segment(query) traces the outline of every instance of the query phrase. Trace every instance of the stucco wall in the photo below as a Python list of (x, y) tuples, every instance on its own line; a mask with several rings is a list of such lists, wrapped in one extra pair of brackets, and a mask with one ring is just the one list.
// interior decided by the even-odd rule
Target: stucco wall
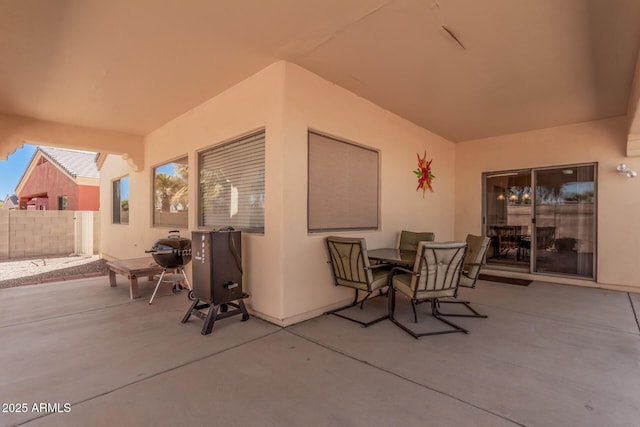
[[(294, 322), (319, 314), (328, 306), (353, 297), (351, 289), (331, 287), (332, 281), (324, 240), (328, 234), (365, 237), (369, 248), (396, 246), (397, 232), (403, 229), (435, 232), (438, 240), (449, 240), (453, 238), (454, 185), (455, 181), (454, 166), (455, 145), (297, 66), (286, 63), (285, 74), (285, 120), (283, 185), (281, 189), (284, 207), (282, 213), (286, 229), (283, 233), (284, 256), (277, 261), (284, 273), (284, 306), (283, 319)], [(377, 231), (307, 234), (307, 132), (309, 128), (377, 149), (381, 157), (380, 184), (380, 199), (381, 229)], [(417, 168), (417, 153), (423, 154), (426, 149), (428, 159), (433, 159), (434, 193), (428, 193), (423, 200), (422, 192), (416, 192), (417, 180), (412, 171)]]
[(100, 208), (100, 187), (98, 186), (82, 185), (78, 185), (77, 188), (78, 199), (78, 203), (77, 207), (72, 208), (76, 210), (93, 211), (98, 211)]
[[(112, 225), (108, 214), (102, 217), (102, 252), (105, 257), (129, 258), (143, 256), (155, 239), (165, 235), (168, 228), (152, 227), (152, 171), (154, 166), (187, 155), (191, 171), (197, 171), (197, 151), (261, 128), (266, 128), (265, 235), (243, 234), (244, 289), (252, 295), (247, 304), (259, 315), (277, 323), (288, 324), (319, 314), (328, 307), (350, 298), (352, 293), (345, 288), (333, 288), (323, 239), (328, 234), (308, 235), (306, 222), (307, 184), (307, 128), (313, 129), (381, 150), (381, 230), (361, 233), (350, 232), (339, 234), (365, 237), (370, 248), (395, 245), (397, 233), (402, 228), (435, 232), (440, 240), (453, 238), (454, 182), (454, 145), (309, 72), (286, 62), (279, 61), (213, 99), (173, 120), (145, 138), (145, 169), (135, 174), (120, 158), (109, 156), (101, 171), (101, 206), (106, 213), (111, 209), (111, 181), (125, 174), (130, 175), (130, 225)], [(413, 171), (417, 166), (416, 153), (425, 151), (433, 163), (435, 193), (428, 193), (425, 199), (415, 189), (417, 183)], [(193, 172), (189, 174), (190, 200), (189, 228), (180, 231), (186, 235), (197, 228), (196, 204), (197, 174)]]
[(67, 196), (67, 210), (99, 210), (99, 195), (100, 189), (98, 186), (78, 185), (70, 177), (65, 174), (57, 167), (49, 161), (36, 166), (22, 187), (18, 196), (21, 198), (44, 193), (48, 194), (48, 210), (58, 210), (58, 197), (63, 196)]
[[(112, 259), (139, 258), (147, 255), (143, 251), (150, 248), (153, 241), (149, 239), (150, 230), (143, 231), (141, 227), (149, 227), (149, 224), (142, 221), (144, 214), (139, 208), (142, 202), (140, 198), (143, 191), (142, 184), (138, 184), (133, 189), (131, 183), (140, 179), (144, 172), (134, 173), (129, 164), (119, 156), (108, 155), (100, 171), (100, 199), (101, 213), (100, 232), (101, 238), (100, 255), (105, 258)], [(113, 224), (112, 187), (112, 181), (129, 176), (130, 185), (129, 204), (129, 224)]]
[[(265, 218), (266, 229), (264, 235), (244, 234), (242, 244), (245, 290), (252, 296), (247, 302), (253, 309), (270, 317), (278, 318), (282, 310), (282, 272), (273, 259), (282, 259), (281, 238), (281, 199), (278, 195), (282, 185), (282, 145), (281, 141), (283, 84), (282, 64), (274, 64), (198, 107), (176, 118), (145, 137), (145, 168), (136, 173), (118, 156), (109, 156), (101, 169), (101, 204), (104, 211), (111, 211), (111, 184), (112, 180), (128, 174), (130, 178), (130, 216), (128, 225), (111, 224), (111, 214), (103, 216), (101, 251), (106, 258), (129, 258), (145, 256), (144, 250), (150, 248), (153, 242), (175, 227), (152, 226), (152, 172), (154, 167), (187, 155), (190, 171), (197, 171), (197, 152), (261, 128), (266, 128), (266, 165), (265, 181), (266, 191)], [(191, 237), (191, 231), (197, 229), (196, 201), (198, 184), (198, 178), (196, 172), (189, 172), (189, 227), (180, 230), (182, 235)], [(190, 264), (186, 271), (190, 275)]]
[(27, 179), (18, 196), (22, 198), (43, 193), (47, 194), (49, 199), (47, 210), (58, 210), (58, 196), (67, 195), (67, 205), (69, 210), (77, 209), (78, 201), (78, 196), (77, 187), (74, 182), (54, 165), (49, 160), (44, 163), (37, 165)]
[(459, 143), (456, 148), (455, 229), (455, 238), (463, 238), (468, 233), (481, 233), (482, 182), (481, 173), (493, 171), (593, 162), (598, 162), (597, 281), (599, 285), (626, 286), (640, 288), (640, 279), (632, 267), (636, 262), (640, 247), (640, 216), (633, 214), (640, 209), (640, 180), (618, 175), (614, 170), (617, 164), (625, 161), (633, 170), (640, 170), (640, 158), (625, 158), (628, 123), (624, 117), (610, 119)]

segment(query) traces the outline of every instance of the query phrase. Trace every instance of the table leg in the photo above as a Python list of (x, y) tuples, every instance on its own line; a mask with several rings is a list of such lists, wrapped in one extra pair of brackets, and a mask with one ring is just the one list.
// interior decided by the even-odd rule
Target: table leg
[(109, 279), (110, 285), (111, 287), (115, 287), (117, 286), (116, 281), (116, 272), (112, 270), (109, 270)]
[(130, 299), (135, 299), (139, 297), (138, 290), (138, 285), (137, 278), (134, 274), (129, 277), (130, 281)]

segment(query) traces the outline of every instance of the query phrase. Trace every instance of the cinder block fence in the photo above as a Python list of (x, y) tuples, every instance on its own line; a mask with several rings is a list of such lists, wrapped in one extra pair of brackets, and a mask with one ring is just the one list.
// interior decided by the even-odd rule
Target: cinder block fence
[(99, 212), (87, 211), (44, 211), (4, 210), (0, 209), (0, 260), (5, 260), (45, 256), (67, 256), (73, 254), (80, 254), (91, 255), (98, 252), (99, 244)]

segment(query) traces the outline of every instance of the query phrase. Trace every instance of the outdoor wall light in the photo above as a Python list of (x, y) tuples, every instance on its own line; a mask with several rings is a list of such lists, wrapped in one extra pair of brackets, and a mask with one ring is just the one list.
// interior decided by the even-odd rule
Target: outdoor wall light
[(637, 176), (637, 172), (630, 169), (629, 168), (625, 163), (620, 163), (622, 164), (617, 165), (616, 169), (617, 173), (621, 175), (625, 175), (630, 178), (633, 178)]

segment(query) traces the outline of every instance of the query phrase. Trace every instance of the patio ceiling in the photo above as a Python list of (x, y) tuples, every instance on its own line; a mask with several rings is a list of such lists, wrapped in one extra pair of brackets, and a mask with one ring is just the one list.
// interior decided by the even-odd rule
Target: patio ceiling
[(287, 59), (451, 141), (462, 141), (628, 114), (637, 114), (632, 85), (640, 44), (640, 0), (535, 0), (514, 2), (506, 0), (285, 0), (185, 1), (175, 0), (0, 0), (0, 113), (18, 120), (43, 120), (50, 125), (63, 124), (142, 136), (276, 61)]

